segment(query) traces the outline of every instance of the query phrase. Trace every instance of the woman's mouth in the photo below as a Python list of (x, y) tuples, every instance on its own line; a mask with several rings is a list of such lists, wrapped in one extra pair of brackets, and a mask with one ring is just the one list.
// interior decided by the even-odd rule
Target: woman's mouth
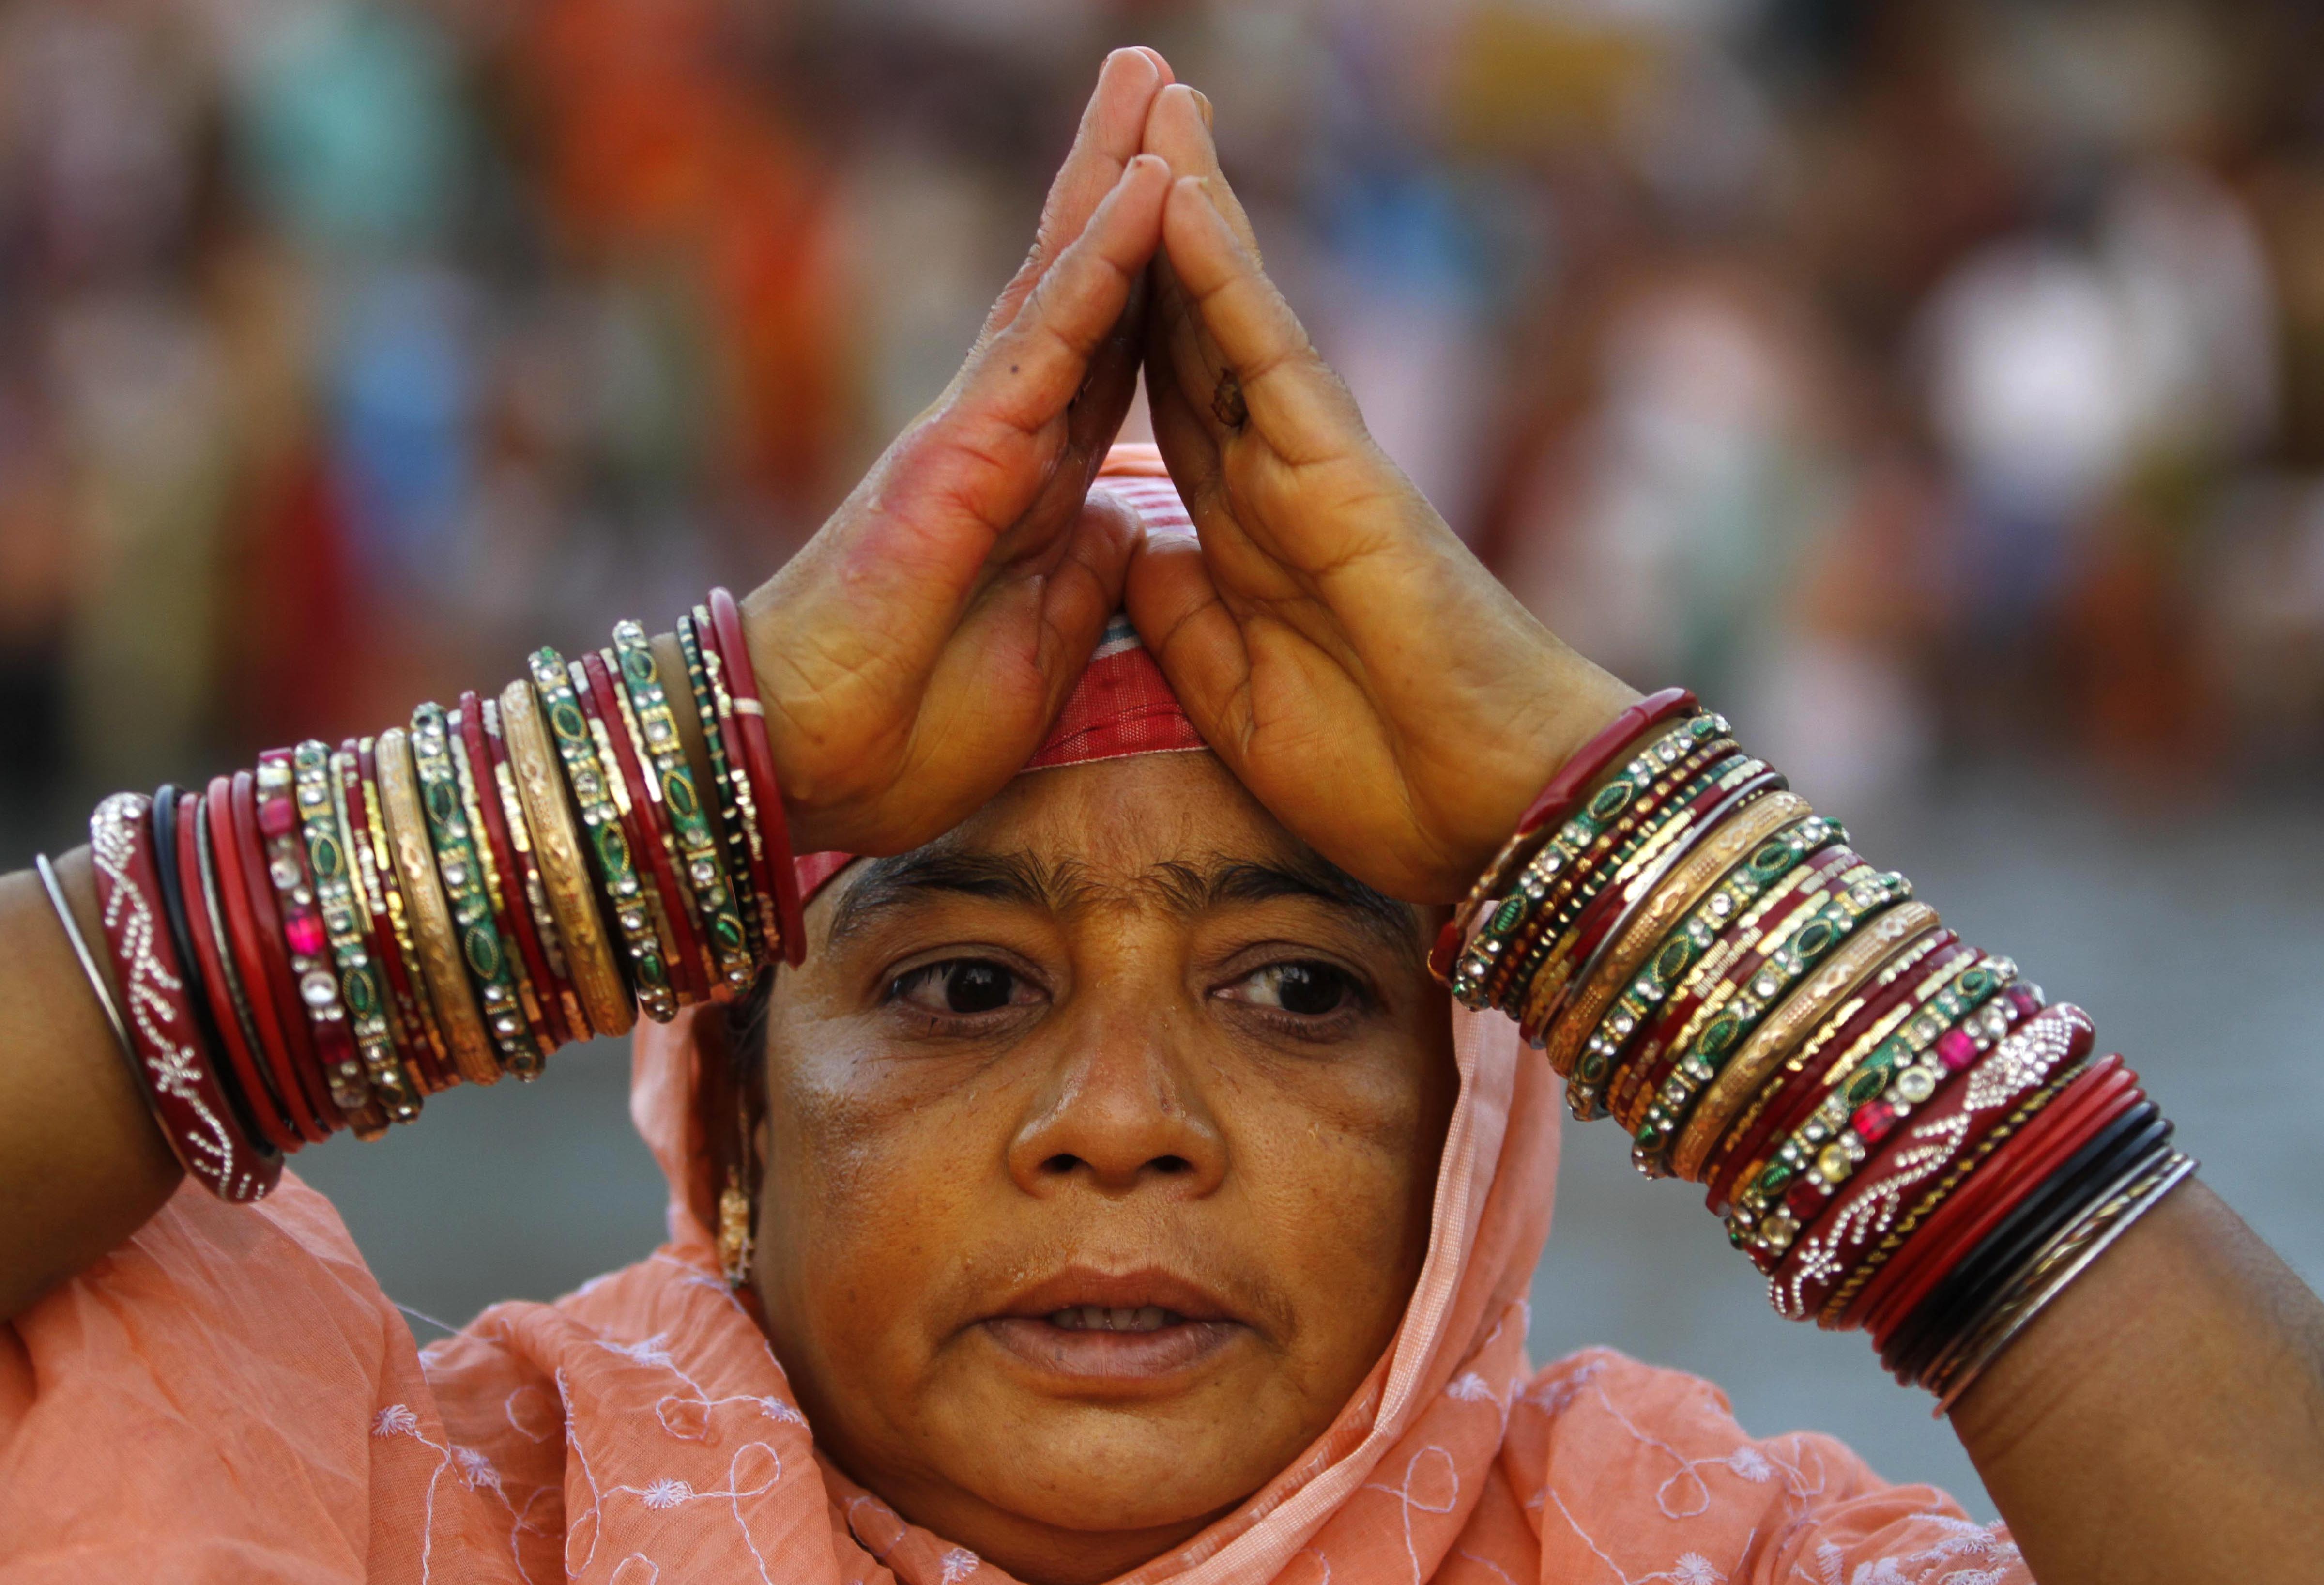
[(1208, 1295), (1178, 1280), (1150, 1273), (1102, 1277), (1074, 1272), (1044, 1284), (1021, 1296), (1009, 1313), (986, 1319), (981, 1328), (1020, 1365), (1044, 1377), (1066, 1378), (1078, 1389), (1111, 1386), (1134, 1391), (1197, 1368), (1249, 1330)]

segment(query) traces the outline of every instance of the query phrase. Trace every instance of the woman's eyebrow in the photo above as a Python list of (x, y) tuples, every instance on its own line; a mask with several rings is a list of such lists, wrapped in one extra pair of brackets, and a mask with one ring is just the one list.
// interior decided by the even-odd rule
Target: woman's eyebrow
[(837, 902), (827, 941), (835, 946), (882, 913), (923, 900), (934, 893), (965, 895), (1054, 912), (1062, 910), (1074, 886), (1062, 869), (1026, 853), (988, 853), (933, 847), (867, 862), (862, 874)]
[[(835, 946), (882, 914), (942, 894), (973, 897), (1055, 914), (1127, 895), (1114, 886), (1098, 880), (1076, 862), (1053, 862), (1028, 852), (990, 852), (945, 849), (940, 846), (870, 862), (835, 908), (828, 940)], [(1290, 898), (1315, 901), (1337, 910), (1391, 950), (1409, 954), (1422, 948), (1417, 913), (1411, 906), (1380, 893), (1315, 854), (1299, 853), (1263, 859), (1216, 856), (1202, 861), (1170, 861), (1154, 866), (1138, 885), (1176, 912), (1192, 915), (1228, 907)]]
[(1392, 949), (1407, 954), (1420, 950), (1419, 916), (1412, 907), (1378, 891), (1311, 852), (1266, 861), (1220, 857), (1202, 864), (1174, 862), (1157, 866), (1157, 880), (1176, 906), (1189, 912), (1286, 898), (1302, 898), (1320, 902), (1351, 916), (1360, 927)]

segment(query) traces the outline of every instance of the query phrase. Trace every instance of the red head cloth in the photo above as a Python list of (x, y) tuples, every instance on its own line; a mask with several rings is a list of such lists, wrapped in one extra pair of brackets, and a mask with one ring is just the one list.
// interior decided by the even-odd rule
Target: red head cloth
[[(1027, 771), (1159, 752), (1198, 751), (1206, 747), (1126, 614), (1117, 613), (1109, 622), (1083, 675), (1065, 701), (1047, 738), (1023, 769)], [(1102, 465), (1095, 488), (1122, 500), (1138, 511), (1150, 533), (1192, 533), (1191, 521), (1155, 446), (1116, 445)], [(820, 852), (800, 857), (796, 865), (802, 901), (807, 900), (852, 861), (854, 854)]]

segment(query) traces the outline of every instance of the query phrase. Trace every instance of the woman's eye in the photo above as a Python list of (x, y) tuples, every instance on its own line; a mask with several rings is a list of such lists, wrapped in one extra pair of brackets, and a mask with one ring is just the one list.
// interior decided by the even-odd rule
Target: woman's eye
[(924, 966), (899, 976), (891, 985), (890, 998), (925, 1012), (958, 1016), (986, 1013), (1035, 1000), (1031, 988), (1004, 965), (986, 960), (954, 960)]
[(1338, 1012), (1359, 1000), (1360, 991), (1352, 976), (1327, 963), (1297, 961), (1269, 965), (1246, 977), (1229, 989), (1228, 994), (1240, 1000), (1304, 1017), (1321, 1017)]

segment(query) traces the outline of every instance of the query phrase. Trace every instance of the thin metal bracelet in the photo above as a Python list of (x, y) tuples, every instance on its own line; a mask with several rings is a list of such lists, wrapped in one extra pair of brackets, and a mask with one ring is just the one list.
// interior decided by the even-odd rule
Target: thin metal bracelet
[(43, 853), (35, 853), (35, 866), (65, 934), (116, 1037), (117, 1046), (142, 1095), (145, 1092), (147, 1080), (142, 1070), (121, 1011), (74, 917), (50, 859)]
[[(2168, 1147), (2126, 1175), (2128, 1179), (2103, 1195), (2073, 1223), (2058, 1234), (2027, 1266), (2036, 1286), (2015, 1296), (2016, 1309), (1990, 1338), (1973, 1345), (1970, 1353), (1949, 1361), (1941, 1358), (1922, 1378), (1923, 1387), (1940, 1395), (1932, 1417), (1942, 1417), (2029, 1324), (2117, 1239), (2198, 1168), (2196, 1160)], [(2040, 1268), (2062, 1260), (2063, 1264), (2048, 1272)]]

